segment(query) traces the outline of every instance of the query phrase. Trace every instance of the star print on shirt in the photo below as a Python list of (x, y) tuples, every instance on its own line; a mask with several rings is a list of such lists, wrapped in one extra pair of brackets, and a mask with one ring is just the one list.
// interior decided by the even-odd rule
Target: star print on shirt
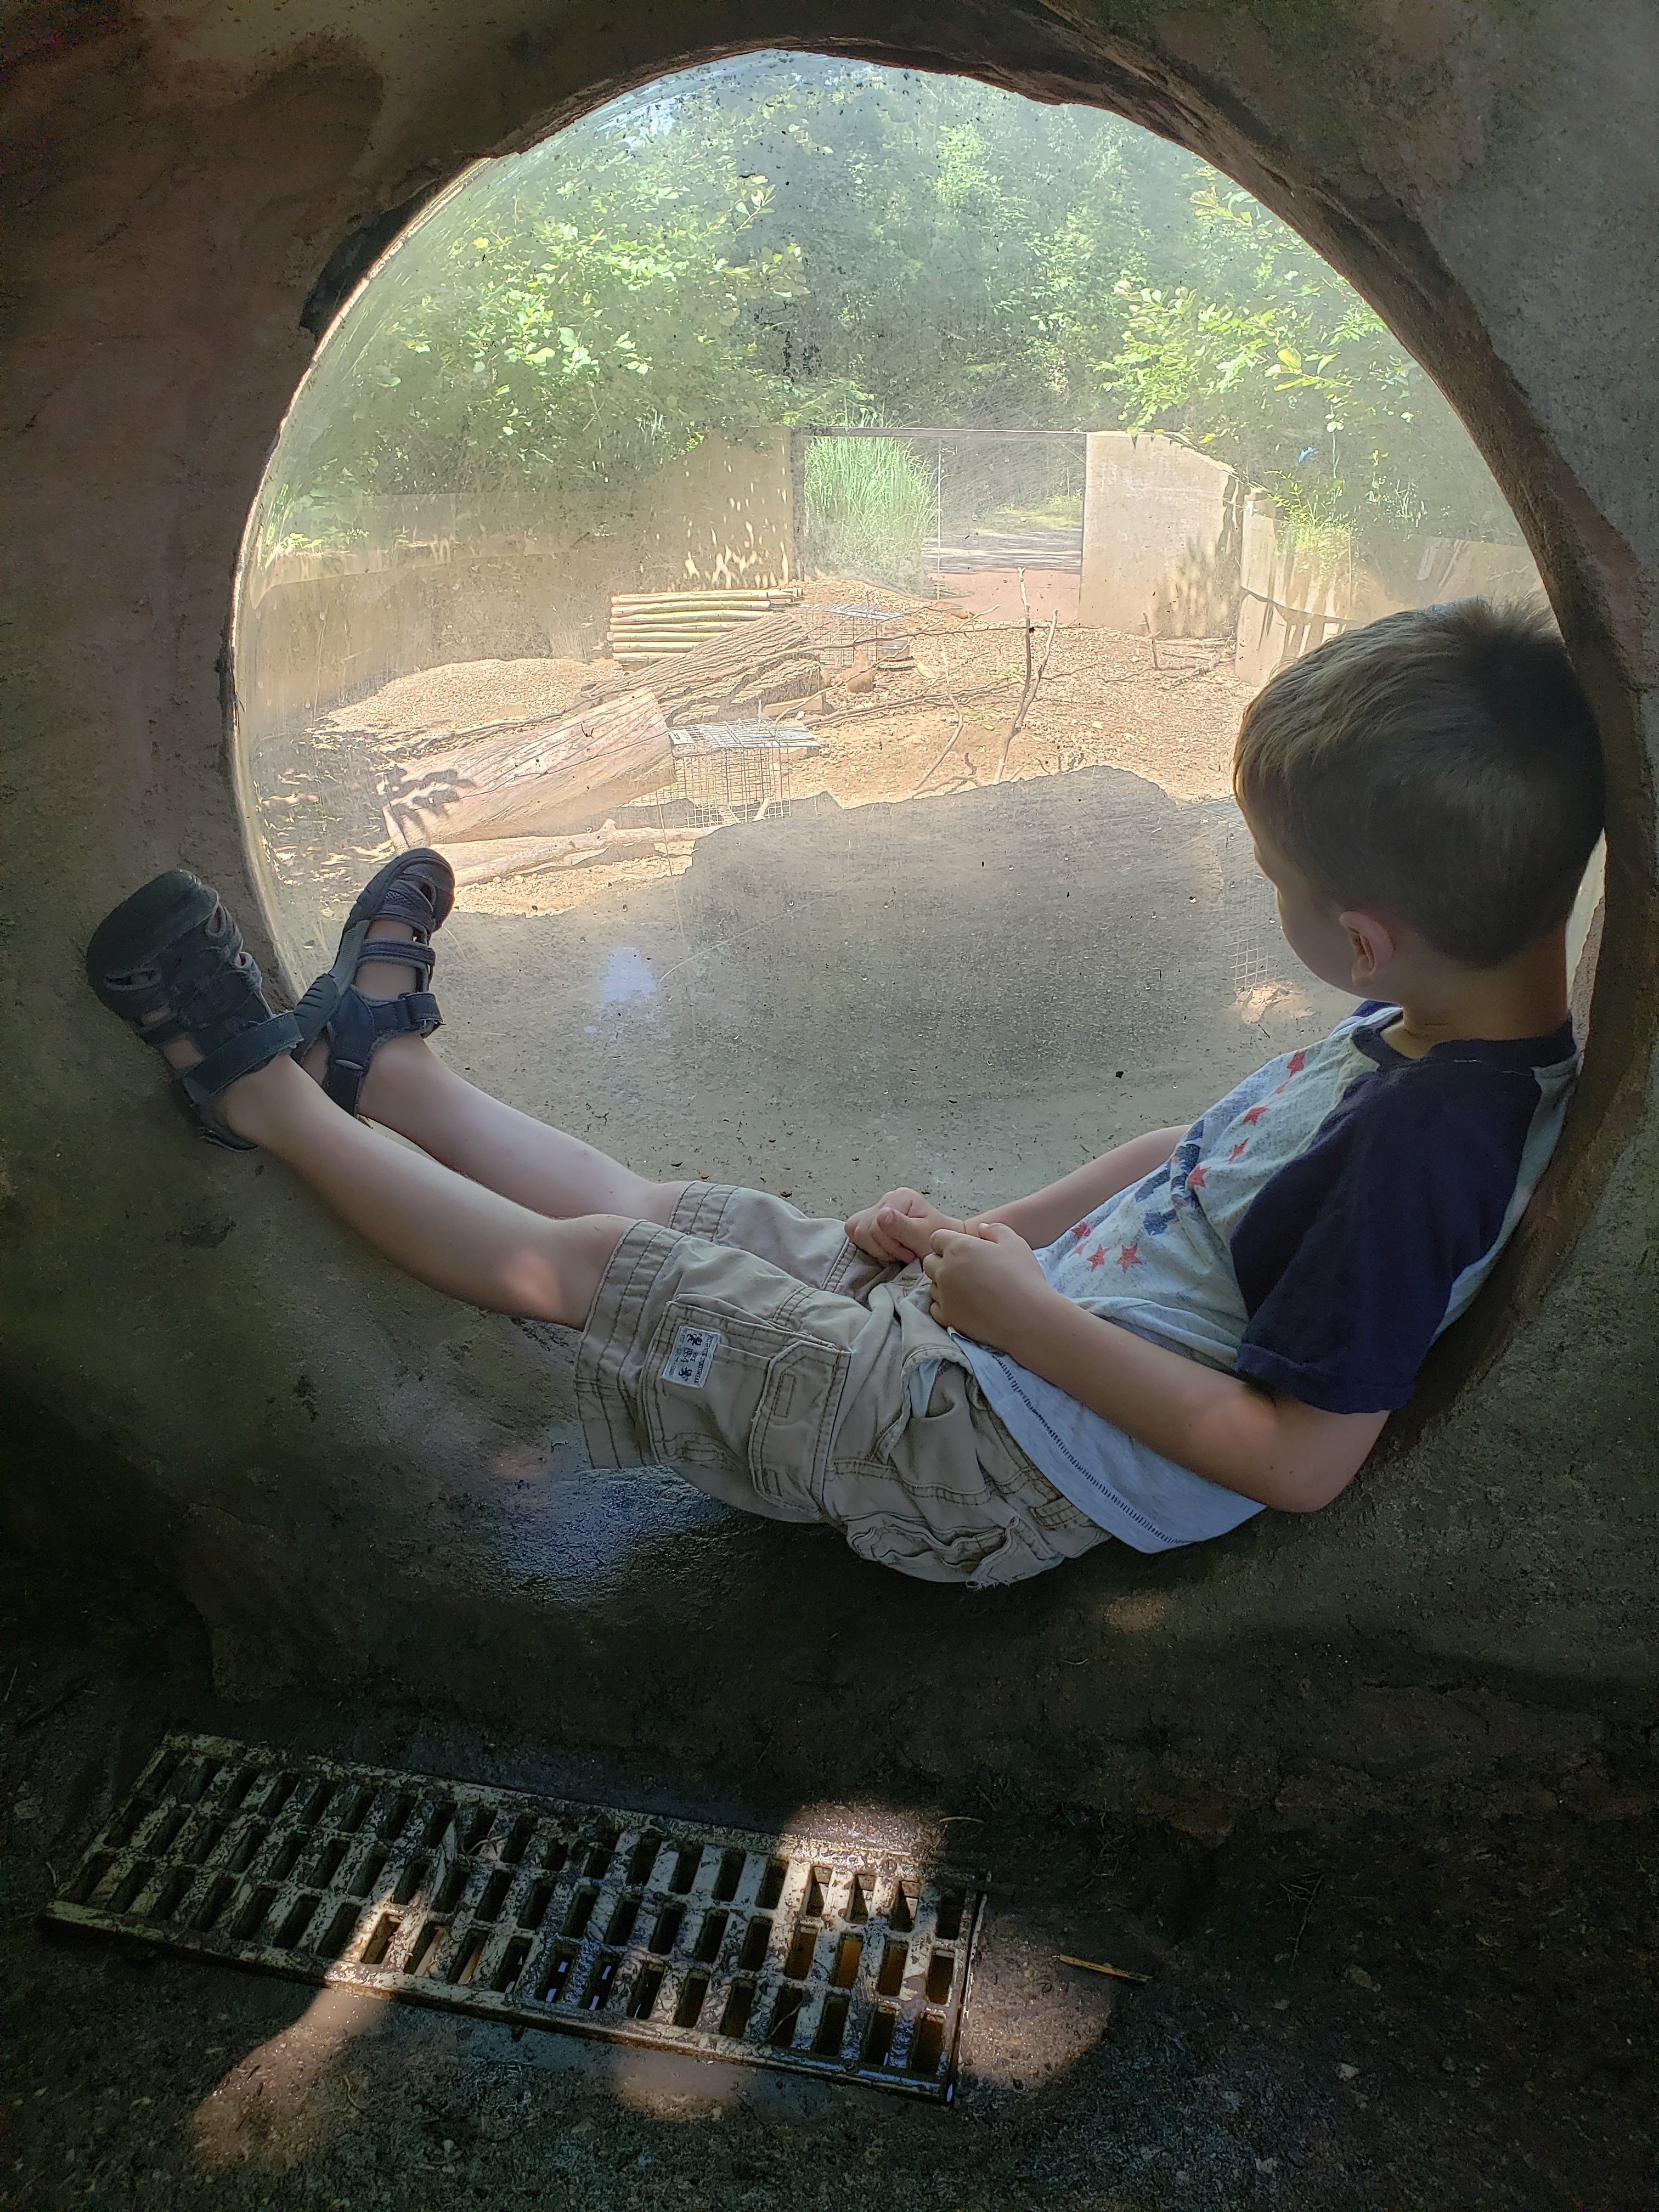
[(1141, 1264), (1137, 1243), (1122, 1246), (1118, 1255), (1118, 1263), (1121, 1271), (1126, 1273), (1131, 1267)]
[(1186, 1179), (1186, 1188), (1190, 1190), (1195, 1190), (1200, 1188), (1207, 1180), (1207, 1169), (1201, 1164), (1194, 1168)]
[(1286, 1065), (1287, 1075), (1293, 1076), (1301, 1073), (1305, 1066), (1305, 1054), (1299, 1050), (1292, 1054)]
[(1076, 1225), (1072, 1232), (1074, 1241), (1079, 1243), (1086, 1242), (1091, 1231), (1091, 1224), (1087, 1220)]
[(1237, 1160), (1247, 1148), (1248, 1139), (1241, 1141), (1234, 1146), (1229, 1155), (1229, 1164)]
[(1267, 1109), (1264, 1106), (1255, 1106), (1243, 1113), (1240, 1118), (1241, 1125), (1253, 1127), (1264, 1115)]
[(1091, 1271), (1097, 1270), (1104, 1264), (1106, 1255), (1103, 1246), (1097, 1245), (1093, 1252), (1087, 1256), (1087, 1263)]

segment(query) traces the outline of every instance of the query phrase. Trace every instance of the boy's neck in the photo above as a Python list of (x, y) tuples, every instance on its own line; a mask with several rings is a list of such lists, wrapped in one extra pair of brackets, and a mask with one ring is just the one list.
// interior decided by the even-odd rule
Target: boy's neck
[(1402, 1017), (1384, 1033), (1386, 1042), (1408, 1058), (1420, 1058), (1439, 1043), (1468, 1040), (1504, 1041), (1547, 1036), (1566, 1021), (1568, 1011), (1565, 922), (1497, 968), (1471, 970), (1431, 955), (1416, 963), (1407, 989), (1395, 994), (1402, 1006)]

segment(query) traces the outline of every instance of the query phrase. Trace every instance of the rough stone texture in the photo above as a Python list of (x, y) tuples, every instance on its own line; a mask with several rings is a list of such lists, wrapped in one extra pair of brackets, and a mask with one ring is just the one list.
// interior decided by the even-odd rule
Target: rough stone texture
[[(1341, 1778), (1357, 1740), (1394, 1725), (1432, 1739), (1452, 1701), (1523, 1684), (1546, 1703), (1650, 1701), (1656, 1523), (1654, 961), (1655, 580), (1659, 558), (1653, 349), (1659, 257), (1650, 101), (1659, 23), (1637, 0), (1576, 12), (1542, 0), (1069, 5), (755, 3), (465, 9), (452, 0), (206, 3), (186, 15), (112, 0), (4, 15), (6, 725), (5, 983), (15, 1073), (0, 1106), (10, 1526), (39, 1543), (118, 1542), (182, 1587), (209, 1626), (221, 1686), (244, 1693), (291, 1678), (399, 1683), (584, 1744), (668, 1742), (711, 1771), (787, 1758), (825, 1699), (860, 1712), (902, 1773), (1109, 1760), (1105, 1739), (1136, 1736), (1176, 1763), (1123, 1781), (1210, 1835), (1271, 1782), (1253, 1755), (1289, 1746)], [(1044, 1583), (979, 1601), (881, 1577), (823, 1536), (710, 1516), (650, 1485), (585, 1480), (561, 1430), (557, 1359), (524, 1331), (439, 1301), (371, 1261), (276, 1170), (196, 1144), (143, 1057), (84, 992), (79, 949), (112, 899), (180, 857), (214, 877), (251, 919), (217, 672), (237, 544), (277, 421), (309, 355), (300, 310), (343, 236), (479, 152), (514, 143), (678, 63), (781, 40), (975, 72), (1043, 97), (1100, 100), (1201, 150), (1297, 227), (1377, 305), (1458, 404), (1525, 528), (1601, 716), (1613, 780), (1606, 933), (1589, 1065), (1563, 1152), (1513, 1256), (1356, 1492), (1316, 1521), (1260, 1523), (1201, 1554), (1145, 1561), (1109, 1547)], [(1194, 1731), (1243, 1763), (1194, 1782)]]

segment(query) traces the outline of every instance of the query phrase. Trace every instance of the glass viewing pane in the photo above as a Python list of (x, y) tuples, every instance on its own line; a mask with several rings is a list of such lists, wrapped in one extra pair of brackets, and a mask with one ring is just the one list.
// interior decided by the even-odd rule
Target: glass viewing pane
[(441, 1051), (475, 1079), (652, 1173), (750, 1182), (837, 1214), (902, 1181), (964, 1210), (1035, 1187), (1139, 1129), (1184, 1121), (1261, 1060), (1322, 1033), (1347, 1003), (1297, 970), (1229, 793), (1238, 715), (1271, 670), (1346, 623), (1469, 591), (1536, 588), (1511, 518), (1455, 416), (1369, 308), (1292, 234), (1213, 170), (1116, 118), (855, 63), (766, 52), (661, 81), (521, 155), (480, 165), (434, 204), (345, 307), (290, 409), (248, 526), (234, 611), (238, 773), (251, 851), (295, 988), (325, 963), (355, 889), (399, 844), (440, 844), (462, 885), (440, 950)]

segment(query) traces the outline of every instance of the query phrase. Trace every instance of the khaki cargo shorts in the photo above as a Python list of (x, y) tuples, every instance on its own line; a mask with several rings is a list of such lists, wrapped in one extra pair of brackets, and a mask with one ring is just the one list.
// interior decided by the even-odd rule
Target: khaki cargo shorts
[(923, 1579), (988, 1588), (1026, 1578), (1106, 1540), (1103, 1532), (1048, 1482), (991, 1411), (954, 1340), (931, 1316), (921, 1269), (885, 1267), (850, 1244), (839, 1222), (811, 1219), (785, 1200), (753, 1190), (696, 1183), (686, 1188), (668, 1228), (638, 1223), (623, 1237), (604, 1276), (578, 1350), (576, 1396), (588, 1449), (596, 1466), (668, 1465), (720, 1500), (775, 1519), (836, 1526), (860, 1556)]

